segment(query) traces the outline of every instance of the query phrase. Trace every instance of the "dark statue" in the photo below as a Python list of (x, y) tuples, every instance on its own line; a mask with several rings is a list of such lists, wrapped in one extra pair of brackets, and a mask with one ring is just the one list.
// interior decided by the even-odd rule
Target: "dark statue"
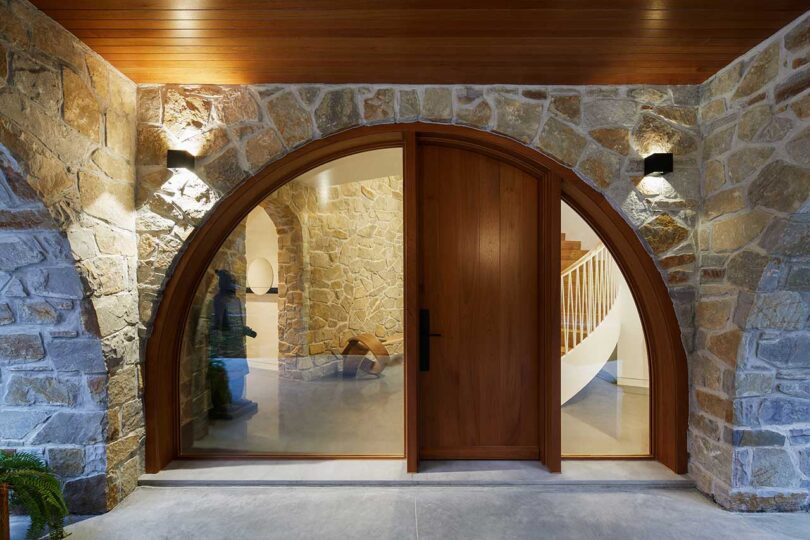
[(256, 337), (257, 333), (245, 324), (245, 315), (242, 302), (236, 295), (238, 285), (229, 270), (215, 270), (218, 277), (218, 291), (214, 297), (210, 316), (209, 339), (209, 366), (208, 381), (211, 392), (212, 408), (209, 414), (215, 418), (229, 419), (256, 411), (256, 404), (245, 398), (245, 379), (249, 371), (247, 357), (245, 336)]

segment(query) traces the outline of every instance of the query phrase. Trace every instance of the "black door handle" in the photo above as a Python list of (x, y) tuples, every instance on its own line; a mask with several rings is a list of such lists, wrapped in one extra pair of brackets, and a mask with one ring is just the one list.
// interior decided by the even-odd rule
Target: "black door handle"
[(420, 335), (419, 358), (419, 370), (425, 372), (430, 370), (430, 337), (441, 337), (441, 333), (431, 333), (430, 328), (430, 313), (428, 309), (420, 309), (419, 320)]

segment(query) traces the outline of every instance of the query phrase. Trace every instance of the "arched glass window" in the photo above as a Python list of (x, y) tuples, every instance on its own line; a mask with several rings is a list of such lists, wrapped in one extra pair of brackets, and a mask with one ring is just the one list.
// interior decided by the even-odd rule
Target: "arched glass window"
[(235, 228), (209, 265), (199, 286), (186, 324), (180, 368), (180, 425), (182, 454), (214, 454), (371, 455), (400, 456), (404, 455), (403, 282), (403, 209), (402, 150), (385, 148), (341, 158), (306, 173), (272, 193)]

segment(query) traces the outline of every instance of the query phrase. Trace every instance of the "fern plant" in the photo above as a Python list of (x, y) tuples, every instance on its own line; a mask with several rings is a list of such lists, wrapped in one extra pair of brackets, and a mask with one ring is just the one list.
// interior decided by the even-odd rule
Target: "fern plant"
[[(6, 484), (10, 491), (10, 503), (23, 509), (30, 515), (31, 523), (26, 538), (31, 539), (41, 538), (47, 526), (49, 530), (49, 539), (64, 539), (64, 519), (68, 512), (58, 479), (50, 472), (46, 464), (39, 457), (29, 454), (0, 452), (0, 484)], [(8, 523), (3, 524), (8, 528)]]

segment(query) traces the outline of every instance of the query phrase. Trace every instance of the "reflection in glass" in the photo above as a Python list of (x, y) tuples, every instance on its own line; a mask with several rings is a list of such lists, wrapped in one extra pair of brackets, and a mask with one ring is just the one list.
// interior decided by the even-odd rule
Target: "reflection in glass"
[(596, 234), (574, 210), (562, 202), (561, 277), (561, 330), (562, 456), (644, 456), (650, 454), (649, 407), (649, 368), (644, 334), (636, 306), (624, 277), (609, 252)]
[(337, 160), (305, 174), (272, 193), (239, 224), (214, 257), (198, 290), (185, 329), (181, 367), (181, 442), (184, 455), (210, 452), (336, 455), (404, 455), (403, 282), (403, 234), (401, 149), (373, 151)]

